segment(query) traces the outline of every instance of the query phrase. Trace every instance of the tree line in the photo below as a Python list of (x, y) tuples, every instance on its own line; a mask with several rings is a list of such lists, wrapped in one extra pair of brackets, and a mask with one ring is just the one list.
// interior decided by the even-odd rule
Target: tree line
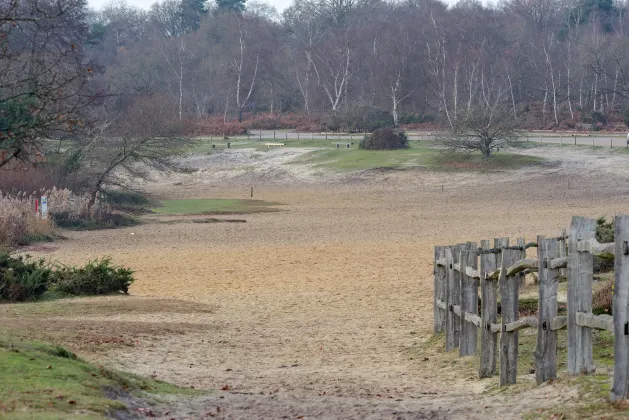
[(411, 0), (396, 2), (373, 0), (297, 0), (281, 15), (264, 3), (233, 0), (206, 2), (199, 0), (165, 0), (154, 4), (148, 11), (113, 4), (89, 15), (88, 53), (100, 63), (100, 75), (114, 92), (140, 94), (162, 93), (176, 102), (179, 118), (217, 116), (242, 119), (245, 112), (295, 112), (321, 116), (354, 111), (385, 111), (396, 123), (432, 119), (451, 127), (474, 108), (508, 108), (513, 115), (526, 120), (529, 126), (550, 127), (581, 122), (604, 123), (608, 117), (620, 118), (627, 108), (629, 44), (625, 33), (627, 2), (607, 0), (507, 0), (490, 7), (473, 0), (463, 0), (451, 7), (438, 0)]

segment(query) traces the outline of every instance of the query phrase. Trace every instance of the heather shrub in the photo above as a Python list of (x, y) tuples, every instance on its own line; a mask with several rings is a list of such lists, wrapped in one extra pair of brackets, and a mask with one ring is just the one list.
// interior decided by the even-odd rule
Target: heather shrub
[(401, 131), (396, 131), (390, 128), (378, 129), (373, 133), (364, 137), (359, 144), (359, 148), (367, 150), (393, 150), (407, 148), (409, 148), (408, 139), (405, 133)]

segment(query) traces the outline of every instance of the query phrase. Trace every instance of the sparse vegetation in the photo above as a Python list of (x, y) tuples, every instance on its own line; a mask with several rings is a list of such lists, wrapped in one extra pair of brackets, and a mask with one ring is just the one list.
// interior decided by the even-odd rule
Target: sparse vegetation
[(171, 215), (182, 215), (187, 214), (192, 215), (196, 214), (203, 215), (240, 214), (245, 214), (267, 212), (278, 211), (275, 207), (279, 204), (259, 200), (221, 199), (180, 199), (178, 200), (162, 200), (159, 207), (154, 208), (153, 211), (158, 214)]

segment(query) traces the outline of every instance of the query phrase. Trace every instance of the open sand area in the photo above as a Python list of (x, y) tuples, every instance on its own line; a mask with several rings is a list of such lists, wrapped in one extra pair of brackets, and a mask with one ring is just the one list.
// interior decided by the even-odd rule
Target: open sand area
[[(370, 171), (352, 174), (316, 174), (306, 168), (287, 168), (269, 157), (245, 171), (206, 159), (195, 159), (197, 172), (162, 178), (145, 186), (150, 193), (161, 198), (248, 197), (250, 185), (255, 187), (255, 198), (280, 203), (281, 211), (245, 215), (246, 223), (191, 223), (184, 218), (150, 216), (152, 222), (130, 228), (93, 232), (67, 232), (68, 240), (29, 251), (68, 263), (79, 263), (105, 255), (136, 270), (136, 279), (127, 298), (79, 299), (68, 305), (89, 302), (92, 308), (60, 314), (41, 314), (36, 318), (20, 317), (9, 308), (1, 311), (2, 322), (22, 323), (26, 327), (47, 318), (51, 337), (60, 324), (85, 324), (85, 334), (108, 330), (109, 335), (122, 337), (127, 344), (116, 347), (82, 346), (79, 341), (69, 347), (84, 353), (86, 357), (114, 367), (195, 388), (218, 390), (209, 396), (189, 401), (173, 401), (182, 416), (229, 418), (486, 418), (490, 415), (516, 419), (532, 409), (577, 400), (575, 391), (559, 385), (534, 388), (515, 398), (481, 392), (497, 383), (497, 378), (484, 380), (462, 375), (442, 361), (447, 357), (421, 347), (433, 334), (433, 246), (507, 236), (534, 239), (537, 234), (556, 235), (569, 225), (572, 214), (594, 217), (629, 212), (629, 156), (600, 151), (573, 151), (546, 147), (525, 152), (548, 157), (553, 163), (513, 171), (484, 173), (434, 172), (419, 169)], [(297, 152), (287, 149), (269, 152), (271, 156)], [(233, 153), (253, 153), (241, 148)], [(109, 310), (95, 310), (105, 304)]]

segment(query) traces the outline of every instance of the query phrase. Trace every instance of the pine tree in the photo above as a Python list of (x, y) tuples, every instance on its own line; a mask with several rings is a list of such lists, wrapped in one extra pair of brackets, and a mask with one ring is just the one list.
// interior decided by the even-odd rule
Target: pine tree
[(181, 0), (181, 20), (184, 31), (189, 32), (197, 30), (203, 17), (207, 15), (208, 12), (205, 6), (205, 0)]
[(216, 0), (216, 4), (219, 11), (226, 12), (235, 12), (239, 13), (243, 12), (246, 8), (245, 4), (246, 0)]

